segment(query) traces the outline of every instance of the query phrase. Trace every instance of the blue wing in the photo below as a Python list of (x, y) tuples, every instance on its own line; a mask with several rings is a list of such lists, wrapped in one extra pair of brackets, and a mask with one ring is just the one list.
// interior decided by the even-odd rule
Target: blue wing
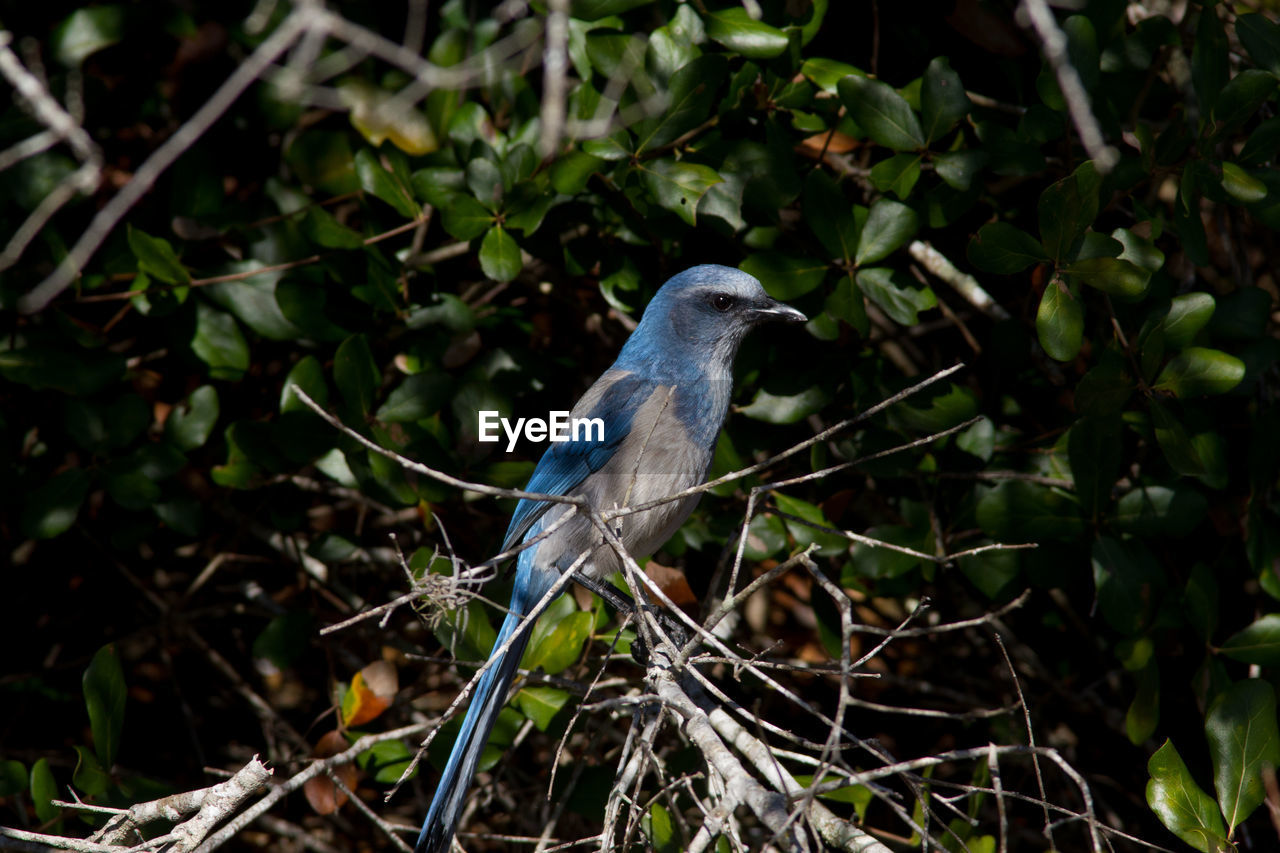
[[(525, 489), (530, 492), (557, 495), (568, 495), (592, 473), (601, 469), (612, 457), (630, 431), (635, 412), (653, 393), (657, 385), (656, 381), (626, 374), (614, 380), (585, 418), (601, 418), (604, 423), (603, 440), (584, 440), (555, 442), (545, 451)], [(501, 549), (505, 551), (517, 544), (550, 506), (549, 502), (521, 499), (518, 504), (512, 518)]]

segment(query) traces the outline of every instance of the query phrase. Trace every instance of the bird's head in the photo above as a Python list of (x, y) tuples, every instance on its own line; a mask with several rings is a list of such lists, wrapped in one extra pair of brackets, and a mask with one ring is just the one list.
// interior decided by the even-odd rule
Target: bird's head
[(676, 375), (692, 372), (706, 376), (728, 376), (741, 341), (752, 328), (765, 322), (776, 320), (803, 322), (807, 319), (803, 313), (770, 297), (756, 278), (738, 269), (719, 265), (699, 265), (675, 275), (662, 286), (646, 308), (640, 323), (623, 348), (616, 365), (625, 369), (666, 367)]

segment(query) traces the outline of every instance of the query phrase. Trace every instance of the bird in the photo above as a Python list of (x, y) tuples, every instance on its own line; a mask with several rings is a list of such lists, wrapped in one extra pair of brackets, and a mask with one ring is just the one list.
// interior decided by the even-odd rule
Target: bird
[[(734, 267), (707, 264), (691, 267), (670, 278), (655, 294), (616, 359), (574, 406), (569, 418), (602, 418), (605, 434), (549, 444), (526, 485), (526, 492), (582, 498), (599, 512), (643, 505), (704, 483), (731, 398), (733, 361), (746, 334), (765, 321), (806, 322), (805, 314), (769, 296), (757, 278)], [(536, 543), (519, 552), (509, 609), (447, 762), (415, 846), (415, 853), (445, 853), (450, 847), (477, 764), (516, 674), (530, 631), (515, 632), (525, 620), (537, 618), (536, 607), (562, 574), (578, 564), (576, 579), (602, 581), (621, 568), (621, 558), (586, 515), (577, 512)], [(688, 517), (701, 497), (699, 492), (610, 521), (630, 556), (643, 560), (661, 547)], [(535, 539), (571, 510), (568, 503), (521, 499), (513, 513), (500, 553)], [(499, 650), (515, 634), (509, 649)]]

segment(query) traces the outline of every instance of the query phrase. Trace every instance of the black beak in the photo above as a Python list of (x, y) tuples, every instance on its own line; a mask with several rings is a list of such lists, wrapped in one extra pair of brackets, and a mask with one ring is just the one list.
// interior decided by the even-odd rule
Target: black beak
[(777, 321), (796, 322), (807, 322), (808, 318), (801, 312), (781, 302), (769, 298), (752, 309), (757, 322)]

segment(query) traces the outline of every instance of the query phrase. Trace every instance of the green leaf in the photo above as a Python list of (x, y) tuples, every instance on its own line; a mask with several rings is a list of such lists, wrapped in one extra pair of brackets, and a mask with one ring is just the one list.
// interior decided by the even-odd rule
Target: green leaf
[(980, 149), (964, 149), (959, 151), (934, 154), (932, 158), (938, 176), (951, 188), (963, 192), (969, 191), (974, 178), (989, 159), (987, 153)]
[(1215, 310), (1216, 304), (1214, 297), (1210, 293), (1194, 292), (1173, 297), (1168, 313), (1159, 322), (1157, 328), (1163, 336), (1164, 344), (1167, 349), (1176, 351), (1186, 348), (1195, 338), (1199, 331), (1207, 325)]
[(814, 57), (806, 59), (800, 68), (800, 73), (825, 92), (833, 95), (837, 94), (839, 81), (850, 75), (865, 77), (865, 73), (851, 65), (831, 59)]
[(1274, 690), (1268, 682), (1257, 679), (1248, 679), (1233, 685), (1213, 702), (1206, 716), (1205, 729), (1214, 770), (1214, 781), (1219, 803), (1229, 834), (1265, 800), (1262, 772), (1264, 766), (1275, 768), (1280, 765), (1280, 735), (1277, 724), (1277, 708)]
[(984, 494), (979, 501), (976, 513), (977, 522), (984, 532), (998, 541), (1021, 542), (1048, 540), (1072, 541), (1083, 532), (1085, 527), (1076, 504), (1056, 489), (1024, 481), (1013, 480), (1003, 482)]
[(114, 644), (107, 644), (96, 652), (82, 678), (83, 691), (96, 753), (103, 766), (110, 768), (115, 762), (122, 732), (127, 691), (122, 667)]
[(76, 745), (77, 761), (71, 783), (81, 792), (91, 798), (105, 794), (110, 786), (110, 778), (93, 752), (87, 747)]
[(1129, 301), (1140, 299), (1146, 291), (1150, 274), (1135, 264), (1118, 258), (1108, 257), (1094, 257), (1074, 261), (1063, 268), (1063, 272), (1083, 284)]
[(289, 390), (295, 386), (305, 391), (321, 408), (328, 405), (328, 388), (324, 378), (323, 368), (314, 356), (308, 355), (298, 361), (290, 371), (282, 387), (279, 407), (280, 413), (297, 412), (311, 412), (310, 408), (296, 395)]
[(640, 166), (645, 185), (661, 206), (675, 213), (690, 226), (696, 225), (696, 205), (710, 187), (722, 181), (718, 173), (708, 166), (669, 159), (660, 159)]
[(41, 823), (51, 823), (59, 818), (61, 811), (60, 807), (53, 805), (52, 799), (61, 799), (56, 781), (49, 766), (47, 759), (41, 757), (33, 765), (31, 771), (30, 786), (32, 802), (36, 816)]
[(468, 241), (485, 232), (494, 221), (494, 215), (474, 198), (466, 195), (458, 195), (450, 206), (442, 211), (442, 226), (454, 238), (461, 241)]
[(364, 243), (363, 237), (357, 232), (343, 225), (331, 214), (322, 207), (314, 206), (309, 208), (300, 223), (303, 232), (307, 239), (319, 246), (332, 249), (351, 249), (363, 247)]
[(198, 388), (190, 394), (184, 406), (178, 406), (172, 409), (165, 423), (165, 437), (181, 450), (188, 451), (203, 446), (212, 432), (219, 414), (219, 402), (216, 389), (209, 384)]
[(1240, 359), (1218, 350), (1200, 347), (1189, 347), (1173, 358), (1160, 373), (1152, 388), (1183, 398), (1195, 396), (1223, 394), (1235, 387), (1244, 378), (1245, 366)]
[(539, 731), (547, 731), (556, 714), (560, 712), (571, 698), (568, 692), (559, 688), (541, 685), (522, 688), (513, 699), (513, 702), (529, 720), (533, 721)]
[(925, 147), (926, 141), (920, 123), (908, 103), (891, 87), (881, 81), (851, 75), (842, 79), (837, 87), (840, 98), (857, 124), (877, 143), (894, 150), (915, 150)]
[(906, 243), (917, 229), (917, 216), (913, 209), (901, 203), (886, 199), (881, 199), (873, 203), (862, 231), (854, 263), (860, 266), (881, 260)]
[(391, 393), (375, 415), (378, 420), (387, 423), (403, 423), (416, 421), (431, 417), (451, 398), (453, 387), (452, 379), (447, 373), (428, 370), (405, 378)]
[(1110, 502), (1111, 490), (1119, 476), (1122, 461), (1121, 420), (1115, 417), (1085, 417), (1075, 423), (1068, 434), (1068, 456), (1077, 496), (1086, 515), (1092, 517)]
[(776, 396), (760, 388), (752, 402), (741, 410), (742, 414), (753, 419), (773, 424), (788, 424), (795, 423), (821, 410), (830, 399), (830, 395), (820, 387), (815, 385), (793, 395)]
[[(818, 555), (829, 556), (845, 552), (850, 544), (843, 536), (827, 532), (789, 518), (784, 518), (784, 523), (799, 547), (804, 547), (812, 543), (818, 544)], [(826, 518), (819, 506), (781, 493), (774, 492), (771, 496), (781, 512), (814, 524), (829, 528), (835, 527)]]
[(967, 256), (970, 262), (983, 271), (1006, 275), (1018, 273), (1035, 264), (1047, 261), (1047, 257), (1039, 242), (1029, 234), (1007, 223), (993, 222), (983, 226), (968, 245)]
[(852, 211), (852, 205), (824, 171), (814, 169), (806, 177), (803, 194), (803, 205), (804, 219), (830, 257), (843, 259), (851, 262), (858, 248), (860, 229)]
[(826, 272), (826, 264), (812, 259), (806, 259), (774, 251), (753, 253), (741, 263), (739, 268), (759, 279), (770, 296), (781, 301), (790, 301), (815, 289), (822, 283)]
[(1141, 540), (1132, 539), (1124, 541), (1104, 536), (1094, 541), (1091, 551), (1091, 560), (1099, 610), (1109, 625), (1124, 636), (1132, 637), (1149, 626), (1154, 615), (1165, 577), (1158, 561)]
[(1220, 648), (1221, 652), (1231, 658), (1242, 662), (1264, 666), (1280, 666), (1280, 614), (1272, 613), (1263, 616), (1225, 641)]
[(1270, 21), (1263, 14), (1250, 13), (1237, 16), (1235, 23), (1235, 33), (1257, 66), (1274, 75), (1280, 76), (1280, 26)]
[(922, 155), (912, 152), (902, 152), (877, 163), (870, 171), (869, 177), (876, 189), (882, 192), (892, 192), (901, 199), (907, 198), (919, 179), (921, 172)]
[(724, 10), (708, 12), (704, 20), (706, 33), (709, 38), (749, 59), (770, 59), (781, 55), (787, 48), (789, 41), (787, 35), (783, 31), (753, 19), (742, 6), (735, 6)]
[(1198, 786), (1171, 740), (1167, 741), (1153, 754), (1148, 763), (1149, 781), (1146, 788), (1147, 803), (1163, 824), (1183, 841), (1203, 853), (1225, 853), (1229, 848), (1225, 838), (1226, 832), (1214, 799)]
[(1156, 439), (1169, 464), (1178, 474), (1216, 480), (1211, 465), (1213, 448), (1204, 439), (1205, 433), (1197, 434), (1194, 439), (1180, 421), (1164, 406), (1153, 398), (1149, 403)]
[(1202, 112), (1212, 112), (1219, 93), (1227, 82), (1229, 75), (1229, 43), (1215, 6), (1207, 5), (1201, 7), (1191, 56), (1191, 73), (1192, 81)]
[(637, 7), (651, 4), (655, 0), (571, 0), (570, 9), (572, 17), (584, 21), (596, 21), (602, 18), (621, 14)]
[(373, 195), (386, 203), (407, 219), (414, 219), (420, 215), (421, 208), (414, 198), (409, 186), (402, 182), (380, 163), (376, 153), (368, 148), (363, 148), (355, 154), (354, 160), (355, 170), (361, 189)]
[(22, 512), (22, 528), (25, 535), (35, 539), (46, 539), (58, 536), (71, 527), (87, 494), (91, 481), (90, 473), (80, 468), (71, 468), (55, 475), (33, 492), (25, 496)]
[(856, 278), (857, 285), (864, 295), (878, 306), (894, 321), (903, 325), (914, 325), (919, 321), (918, 313), (936, 306), (937, 302), (936, 296), (930, 288), (898, 270), (878, 267), (858, 270)]
[(50, 43), (53, 55), (64, 65), (70, 68), (78, 67), (89, 55), (117, 43), (123, 38), (125, 21), (125, 8), (118, 5), (104, 5), (78, 9), (60, 22), (52, 34)]
[(1150, 486), (1134, 489), (1121, 497), (1111, 518), (1112, 523), (1118, 531), (1142, 537), (1183, 537), (1194, 531), (1207, 511), (1207, 500), (1198, 490), (1181, 486), (1175, 489), (1162, 486)]
[(643, 831), (647, 837), (652, 848), (657, 853), (675, 853), (679, 848), (672, 819), (668, 810), (659, 803), (655, 802), (649, 809), (648, 813), (643, 817), (641, 825)]
[(1101, 179), (1092, 161), (1085, 161), (1069, 176), (1047, 187), (1039, 198), (1038, 211), (1041, 240), (1050, 258), (1061, 262), (1071, 257), (1082, 240), (1085, 232), (1097, 216)]
[(1087, 372), (1081, 379), (1074, 393), (1074, 404), (1080, 413), (1086, 415), (1107, 415), (1120, 413), (1135, 388), (1135, 383), (1127, 371), (1124, 360), (1112, 352), (1108, 352), (1100, 359), (1099, 364)]
[(667, 145), (706, 121), (711, 114), (716, 93), (728, 72), (728, 61), (724, 54), (707, 54), (687, 63), (673, 74), (669, 83), (667, 107), (659, 116), (641, 123), (635, 130), (638, 141), (636, 153)]
[(1268, 191), (1266, 185), (1243, 168), (1232, 163), (1223, 161), (1222, 166), (1222, 185), (1226, 192), (1239, 201), (1249, 203), (1260, 201), (1266, 197)]
[(1160, 696), (1159, 668), (1152, 662), (1138, 672), (1135, 696), (1126, 713), (1125, 725), (1128, 738), (1135, 746), (1139, 746), (1154, 734), (1159, 722), (1159, 700)]
[(248, 345), (234, 317), (200, 300), (196, 307), (197, 313), (194, 337), (191, 341), (192, 351), (209, 367), (209, 374), (213, 379), (239, 380), (250, 365), (250, 355)]
[(520, 247), (508, 231), (501, 226), (493, 226), (486, 234), (482, 242), (479, 255), (482, 270), (486, 276), (495, 281), (505, 282), (513, 280), (521, 271), (523, 267)]
[(618, 161), (630, 158), (633, 154), (633, 150), (631, 134), (624, 128), (608, 136), (587, 140), (582, 143), (582, 151), (589, 155), (605, 161)]
[(1159, 250), (1151, 240), (1141, 237), (1130, 230), (1125, 228), (1116, 228), (1111, 235), (1112, 239), (1119, 242), (1123, 248), (1118, 257), (1123, 260), (1131, 262), (1147, 272), (1153, 274), (1164, 266), (1165, 254)]
[[(357, 759), (358, 765), (378, 783), (388, 785), (395, 783), (409, 767), (414, 757), (413, 753), (401, 740), (387, 740), (376, 744), (361, 754)], [(412, 779), (417, 773), (416, 767), (407, 778)]]
[(576, 149), (560, 157), (552, 165), (550, 171), (550, 180), (552, 188), (558, 193), (565, 195), (575, 195), (583, 191), (592, 175), (603, 171), (606, 160)]
[(191, 275), (181, 263), (171, 246), (166, 240), (149, 235), (135, 228), (131, 224), (127, 226), (127, 241), (137, 261), (138, 270), (152, 277), (170, 284), (190, 284)]
[(970, 103), (959, 77), (951, 68), (946, 57), (935, 57), (930, 63), (923, 77), (920, 93), (921, 116), (926, 142), (931, 143), (945, 134), (970, 111)]
[[(583, 648), (589, 637), (593, 621), (592, 613), (577, 610), (555, 622), (555, 627), (537, 643), (533, 643), (521, 662), (525, 669), (531, 670), (541, 667), (549, 674), (554, 675), (560, 673), (576, 662), (583, 652)], [(556, 616), (549, 613), (548, 617)]]
[(1256, 69), (1245, 69), (1229, 81), (1219, 94), (1212, 111), (1212, 118), (1216, 125), (1216, 135), (1220, 136), (1248, 121), (1274, 92), (1277, 85), (1277, 78), (1268, 72)]
[(251, 648), (254, 659), (270, 662), (275, 668), (282, 670), (286, 669), (299, 659), (309, 646), (313, 627), (313, 620), (310, 614), (301, 610), (292, 610), (274, 617), (254, 640)]
[(381, 373), (375, 362), (367, 340), (362, 333), (348, 338), (339, 345), (334, 357), (333, 372), (336, 385), (347, 405), (353, 408), (361, 419), (367, 416), (372, 406), (373, 400), (381, 384)]
[(21, 761), (13, 760), (0, 760), (0, 797), (9, 797), (24, 792), (29, 786), (28, 771)]
[(1083, 305), (1062, 280), (1056, 277), (1046, 285), (1037, 313), (1036, 328), (1039, 341), (1047, 354), (1058, 361), (1072, 361), (1081, 349), (1083, 335)]

